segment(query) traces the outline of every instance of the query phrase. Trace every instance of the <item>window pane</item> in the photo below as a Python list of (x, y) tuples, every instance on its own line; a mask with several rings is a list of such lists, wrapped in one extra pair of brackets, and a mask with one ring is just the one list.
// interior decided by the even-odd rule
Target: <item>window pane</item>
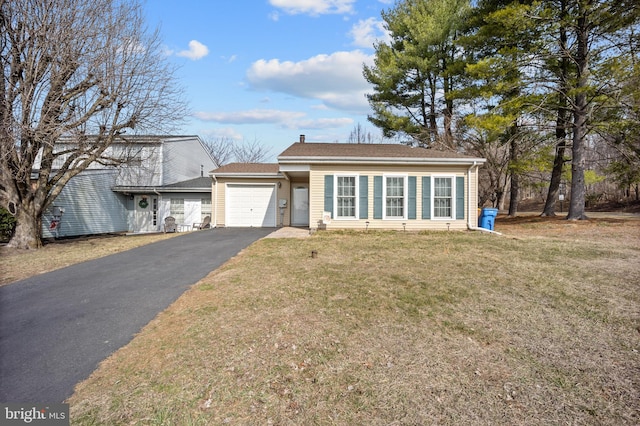
[(452, 178), (434, 178), (434, 217), (445, 218), (452, 218), (452, 207), (453, 203), (452, 194)]
[(337, 176), (337, 217), (355, 217), (356, 213), (356, 176)]
[(404, 217), (404, 183), (405, 179), (402, 177), (386, 177), (386, 217)]
[(207, 216), (211, 216), (212, 207), (211, 200), (212, 199), (207, 198), (203, 198), (202, 200), (201, 198), (201, 222), (204, 222), (204, 218)]
[(170, 198), (170, 215), (175, 218), (177, 223), (184, 223), (184, 199)]

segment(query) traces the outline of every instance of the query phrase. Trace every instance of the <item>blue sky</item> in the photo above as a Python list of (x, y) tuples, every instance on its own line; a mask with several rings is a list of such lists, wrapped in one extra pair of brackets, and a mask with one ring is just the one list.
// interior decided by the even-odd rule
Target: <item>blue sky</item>
[(372, 90), (362, 75), (362, 64), (373, 64), (374, 42), (386, 39), (380, 12), (393, 7), (393, 0), (237, 0), (146, 0), (144, 7), (149, 28), (159, 27), (169, 59), (179, 67), (177, 77), (185, 92), (192, 114), (182, 129), (182, 134), (195, 134), (210, 140), (225, 138), (240, 141), (257, 141), (270, 150), (273, 159), (303, 133), (308, 141), (345, 142), (355, 126), (359, 124), (376, 136), (380, 132), (366, 120), (370, 109), (364, 94)]

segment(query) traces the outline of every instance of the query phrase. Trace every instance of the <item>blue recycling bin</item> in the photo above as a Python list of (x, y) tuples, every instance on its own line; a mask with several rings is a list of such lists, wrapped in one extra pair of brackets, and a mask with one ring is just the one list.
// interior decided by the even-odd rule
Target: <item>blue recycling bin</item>
[(479, 227), (493, 231), (494, 229), (495, 219), (498, 214), (498, 209), (492, 208), (483, 208), (480, 215), (479, 220)]

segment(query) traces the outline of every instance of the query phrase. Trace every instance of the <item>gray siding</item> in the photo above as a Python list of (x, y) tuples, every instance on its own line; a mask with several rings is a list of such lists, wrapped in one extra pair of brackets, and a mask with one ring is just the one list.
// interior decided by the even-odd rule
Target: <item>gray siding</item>
[[(127, 198), (120, 194), (115, 193), (111, 189), (115, 182), (117, 171), (113, 170), (104, 170), (100, 171), (86, 171), (71, 179), (68, 184), (54, 202), (54, 206), (64, 207), (65, 211), (57, 233), (60, 237), (128, 231), (126, 206)], [(48, 228), (53, 217), (50, 208), (43, 217), (43, 237), (48, 238), (55, 236)]]
[(168, 185), (186, 180), (195, 178), (200, 176), (202, 164), (205, 177), (209, 171), (213, 170), (216, 166), (199, 139), (195, 137), (188, 138), (165, 141), (164, 145), (162, 166), (163, 170), (163, 185)]

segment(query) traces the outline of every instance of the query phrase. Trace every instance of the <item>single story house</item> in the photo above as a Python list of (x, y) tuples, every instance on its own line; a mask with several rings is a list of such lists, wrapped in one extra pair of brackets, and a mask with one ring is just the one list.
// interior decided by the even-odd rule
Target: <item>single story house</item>
[(363, 144), (307, 143), (301, 134), (300, 141), (293, 144), (278, 156), (276, 164), (229, 164), (212, 171), (212, 226), (262, 227), (297, 226), (313, 229), (392, 229), (403, 230), (476, 228), (478, 221), (478, 169), (486, 160), (451, 152), (445, 152), (396, 144)]
[[(211, 216), (211, 178), (203, 173), (217, 166), (198, 136), (174, 136), (170, 135), (148, 136), (127, 136), (115, 141), (104, 154), (113, 157), (126, 156), (128, 162), (117, 167), (101, 165), (98, 161), (70, 180), (43, 217), (43, 238), (122, 232), (142, 233), (163, 231), (164, 217), (173, 216), (182, 229), (189, 228), (195, 223), (203, 222), (204, 217)], [(61, 150), (73, 146), (73, 139), (62, 139), (59, 144)]]

